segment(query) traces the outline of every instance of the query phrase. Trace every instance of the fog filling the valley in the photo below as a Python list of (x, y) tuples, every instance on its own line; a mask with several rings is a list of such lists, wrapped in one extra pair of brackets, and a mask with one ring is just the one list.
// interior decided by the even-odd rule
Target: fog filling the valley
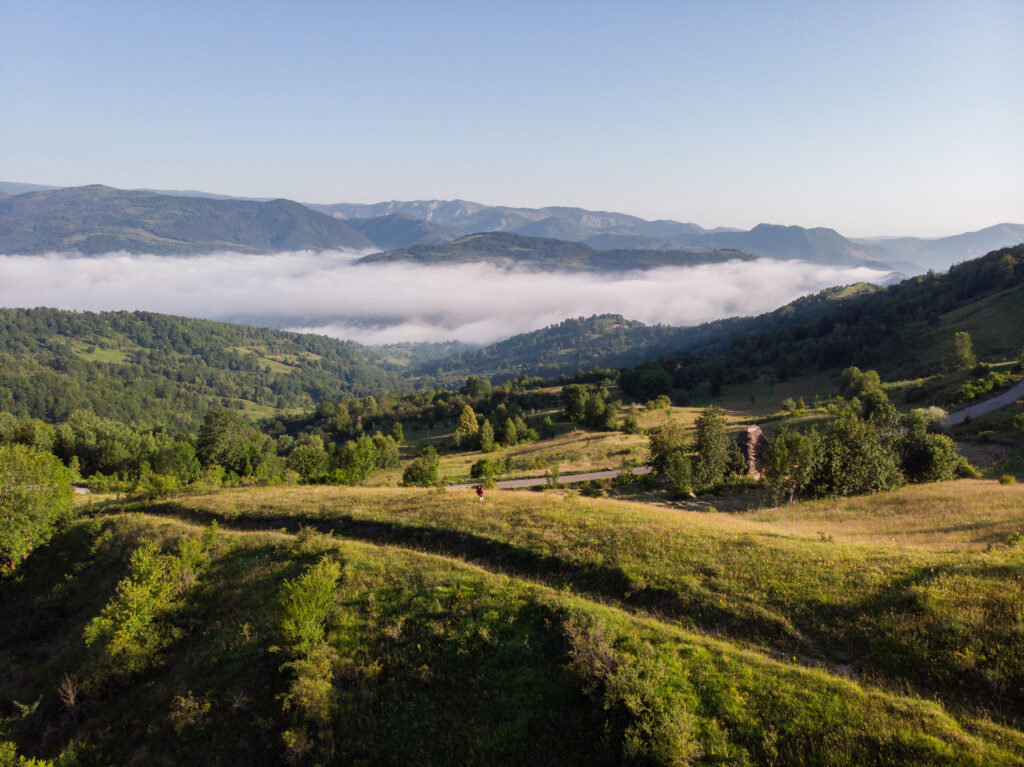
[(478, 263), (441, 266), (406, 264), (352, 264), (355, 254), (298, 252), (259, 256), (225, 253), (196, 257), (142, 256), (119, 253), (96, 257), (42, 256), (0, 256), (0, 307), (47, 307), (82, 310), (142, 310), (299, 330), (372, 344), (454, 340), (484, 344), (575, 317), (613, 312), (649, 324), (687, 325), (729, 316), (759, 314), (828, 286), (883, 279), (887, 273), (867, 268), (844, 268), (764, 259), (613, 274), (531, 272)]

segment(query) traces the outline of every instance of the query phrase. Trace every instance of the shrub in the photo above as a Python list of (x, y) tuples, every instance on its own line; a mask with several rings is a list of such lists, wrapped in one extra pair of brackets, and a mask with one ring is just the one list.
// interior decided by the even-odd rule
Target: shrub
[(947, 480), (955, 478), (962, 459), (954, 441), (948, 436), (917, 431), (911, 431), (899, 439), (897, 448), (900, 455), (900, 466), (908, 481), (917, 483)]
[(1008, 474), (1004, 474), (999, 477), (999, 483), (1002, 485), (1012, 485), (1016, 483), (1016, 479), (1014, 475)]
[(326, 556), (295, 579), (286, 581), (282, 587), (280, 597), (282, 608), (281, 629), (286, 640), (302, 654), (310, 654), (323, 642), (327, 623), (334, 610), (337, 586), (341, 576), (341, 565), (336, 561)]
[(438, 484), (438, 471), (439, 461), (436, 450), (432, 446), (428, 446), (404, 469), (402, 485), (407, 486), (432, 486)]

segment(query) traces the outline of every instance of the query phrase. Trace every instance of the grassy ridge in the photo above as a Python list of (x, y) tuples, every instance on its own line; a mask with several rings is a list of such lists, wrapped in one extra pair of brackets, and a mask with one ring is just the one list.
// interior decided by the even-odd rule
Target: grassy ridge
[[(457, 556), (500, 571), (562, 587), (753, 646), (765, 647), (899, 688), (904, 686), (969, 709), (1016, 719), (1024, 701), (1024, 549), (1006, 544), (1008, 532), (1024, 530), (1024, 487), (965, 481), (956, 485), (946, 512), (931, 513), (934, 488), (925, 486), (830, 507), (820, 503), (744, 517), (652, 509), (640, 504), (521, 493), (497, 493), (481, 506), (468, 494), (372, 489), (340, 491), (328, 488), (224, 492), (165, 504), (153, 510), (206, 522), (215, 519), (250, 527), (296, 529), (310, 524), (343, 536)], [(886, 509), (903, 505), (901, 539), (932, 535), (940, 546), (911, 548), (893, 540)]]
[[(17, 580), (0, 589), (0, 609), (16, 619), (0, 625), (0, 700), (29, 702), (28, 710), (5, 719), (4, 732), (24, 751), (52, 757), (63, 752), (66, 763), (227, 763), (278, 764), (285, 760), (375, 764), (973, 764), (1024, 764), (1024, 738), (985, 719), (956, 720), (935, 703), (870, 690), (820, 670), (779, 661), (651, 619), (638, 617), (550, 588), (497, 574), (441, 556), (311, 534), (220, 532), (196, 581), (154, 618), (163, 641), (129, 676), (98, 663), (79, 639), (90, 620), (116, 599), (130, 554), (148, 540), (171, 552), (185, 539), (210, 538), (209, 530), (144, 514), (83, 520), (28, 562)], [(325, 631), (332, 691), (324, 717), (312, 723), (310, 709), (295, 704), (294, 667), (280, 624), (282, 586), (325, 556), (341, 563), (341, 576)], [(76, 705), (62, 707), (56, 692), (65, 673), (76, 673), (84, 691)], [(331, 731), (301, 754), (287, 734), (302, 726)]]

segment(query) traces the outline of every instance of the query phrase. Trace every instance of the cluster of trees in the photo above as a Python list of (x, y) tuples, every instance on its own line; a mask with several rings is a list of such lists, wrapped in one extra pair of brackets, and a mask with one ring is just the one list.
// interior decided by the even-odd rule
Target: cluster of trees
[(563, 387), (561, 396), (564, 416), (571, 422), (598, 429), (615, 430), (618, 425), (617, 417), (621, 406), (611, 400), (608, 389), (603, 386), (595, 390), (581, 384), (569, 384)]
[(722, 483), (729, 474), (743, 472), (744, 463), (737, 444), (728, 433), (724, 411), (710, 404), (695, 421), (695, 434), (692, 441), (687, 440), (683, 428), (675, 421), (670, 421), (649, 436), (650, 460), (655, 474), (667, 480), (672, 495), (681, 496), (710, 490)]
[(975, 475), (974, 470), (960, 454), (952, 438), (935, 431), (941, 423), (942, 411), (914, 410), (908, 417), (900, 418), (881, 386), (877, 372), (850, 367), (842, 372), (842, 386), (849, 403), (820, 432), (816, 429), (800, 430), (784, 427), (769, 443), (764, 456), (764, 477), (774, 501), (792, 501), (807, 497), (834, 497), (887, 491), (907, 482), (928, 482)]
[(454, 445), (457, 450), (480, 450), (484, 452), (493, 451), (498, 445), (509, 446), (534, 441), (539, 438), (538, 432), (527, 424), (520, 409), (501, 405), (493, 409), (489, 416), (476, 413), (471, 406), (465, 405), (460, 415), (454, 434)]

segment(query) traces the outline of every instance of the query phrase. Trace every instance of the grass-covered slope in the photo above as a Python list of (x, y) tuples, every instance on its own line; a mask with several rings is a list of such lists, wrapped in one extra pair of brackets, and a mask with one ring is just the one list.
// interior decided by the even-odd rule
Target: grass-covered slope
[(194, 429), (209, 408), (240, 407), (262, 416), (278, 409), (308, 408), (324, 397), (374, 393), (399, 386), (399, 380), (374, 351), (354, 343), (317, 336), (142, 312), (75, 312), (50, 309), (0, 309), (0, 408), (21, 417), (37, 417), (52, 422), (63, 420), (75, 409), (89, 409), (104, 417)]
[[(982, 716), (955, 715), (938, 703), (872, 688), (791, 657), (781, 659), (686, 626), (621, 609), (613, 597), (597, 601), (517, 570), (515, 560), (483, 567), (409, 547), (305, 533), (216, 531), (173, 518), (138, 514), (82, 520), (26, 562), (17, 579), (0, 583), (0, 703), (3, 713), (0, 736), (25, 753), (73, 764), (587, 764), (683, 764), (976, 765), (1024, 763), (1024, 740), (1018, 731)], [(350, 494), (362, 506), (385, 500), (379, 513), (398, 521), (408, 517), (393, 502), (429, 509), (436, 498), (445, 498), (468, 518), (459, 499), (427, 492), (393, 496)], [(335, 498), (314, 499), (299, 492), (285, 503), (325, 513)], [(592, 519), (595, 530), (618, 536), (612, 507)], [(526, 504), (515, 523), (527, 523), (541, 512)], [(636, 515), (625, 514), (628, 531)]]
[[(162, 505), (159, 512), (206, 522), (216, 519), (249, 528), (292, 529), (308, 524), (350, 538), (432, 551), (634, 609), (747, 645), (793, 655), (900, 689), (907, 687), (961, 709), (1015, 718), (1024, 704), (1024, 624), (1020, 624), (1024, 590), (1024, 551), (1011, 536), (1024, 529), (1024, 487), (967, 481), (948, 485), (948, 501), (937, 503), (933, 486), (922, 486), (824, 509), (822, 504), (809, 504), (750, 517), (682, 512), (605, 500), (567, 499), (527, 493), (498, 493), (481, 506), (468, 494), (385, 490), (340, 491), (323, 488), (229, 492)], [(915, 539), (930, 541), (930, 546), (906, 546)]]

